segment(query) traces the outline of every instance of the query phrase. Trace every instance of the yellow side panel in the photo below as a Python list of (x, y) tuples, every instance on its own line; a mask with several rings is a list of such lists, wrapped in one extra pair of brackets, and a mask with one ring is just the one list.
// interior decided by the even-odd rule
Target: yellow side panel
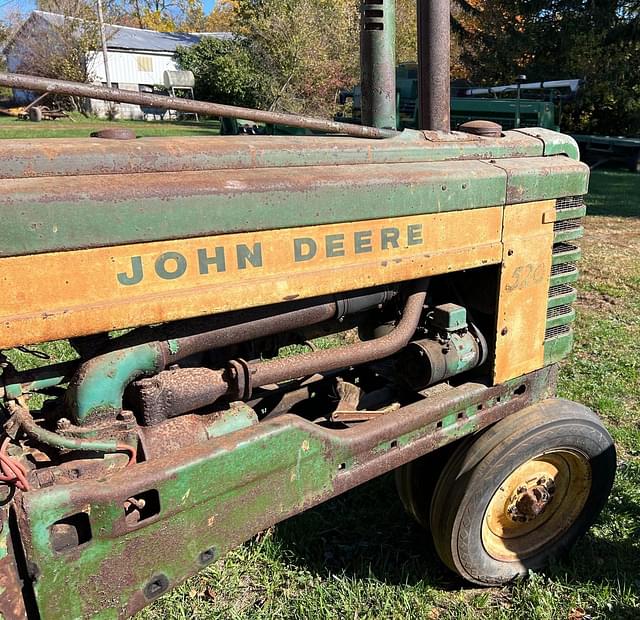
[(0, 305), (0, 348), (209, 314), (412, 279), (501, 262), (502, 206), (475, 210), (279, 230), (157, 242), (0, 259), (0, 278), (3, 293)]
[(555, 218), (555, 200), (506, 206), (504, 210), (504, 226), (503, 231), (504, 253), (500, 280), (494, 375), (494, 382), (499, 383), (543, 367), (544, 360), (544, 339), (549, 285), (552, 265), (553, 225)]

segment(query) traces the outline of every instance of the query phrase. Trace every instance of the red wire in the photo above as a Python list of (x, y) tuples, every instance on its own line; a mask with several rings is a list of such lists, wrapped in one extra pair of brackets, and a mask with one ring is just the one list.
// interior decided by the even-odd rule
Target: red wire
[(132, 465), (136, 462), (137, 458), (137, 452), (136, 448), (126, 444), (117, 444), (115, 448), (119, 451), (125, 451), (129, 453), (130, 457), (126, 467), (128, 467)]

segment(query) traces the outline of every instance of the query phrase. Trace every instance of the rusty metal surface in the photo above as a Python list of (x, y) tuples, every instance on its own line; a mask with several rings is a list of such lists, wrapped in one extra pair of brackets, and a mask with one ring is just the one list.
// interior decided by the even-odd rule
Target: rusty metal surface
[(361, 4), (360, 40), (362, 111), (362, 124), (385, 128), (396, 128), (396, 57), (395, 0), (378, 0), (372, 3), (365, 0)]
[(498, 138), (502, 136), (502, 126), (499, 124), (491, 121), (481, 120), (472, 120), (459, 125), (458, 130), (462, 132), (485, 137)]
[(220, 234), (277, 230), (310, 226), (327, 226), (374, 219), (414, 216), (497, 206), (503, 203), (505, 194), (505, 172), (483, 161), (381, 164), (306, 166), (252, 170), (244, 169), (225, 174), (203, 174), (199, 172), (103, 175), (8, 179), (0, 180), (0, 214), (4, 222), (0, 235), (0, 257), (190, 238), (198, 238)]
[(309, 129), (313, 131), (367, 138), (387, 138), (398, 134), (395, 130), (381, 129), (283, 113), (271, 112), (175, 97), (170, 97), (132, 91), (33, 76), (0, 72), (0, 85), (16, 89), (67, 95), (152, 107), (188, 112), (206, 115), (239, 118), (260, 123), (269, 123)]
[(132, 140), (136, 139), (135, 133), (130, 129), (119, 127), (113, 127), (111, 128), (103, 129), (90, 134), (90, 137), (95, 138), (117, 140)]
[[(512, 383), (491, 388), (476, 384), (467, 384), (343, 431), (327, 430), (293, 415), (285, 415), (213, 441), (191, 446), (98, 482), (89, 481), (26, 494), (20, 522), (28, 560), (39, 576), (34, 585), (43, 616), (59, 617), (62, 612), (89, 618), (99, 611), (106, 617), (126, 617), (150, 602), (149, 586), (159, 580), (165, 587), (153, 591), (161, 594), (201, 568), (204, 550), (215, 549), (214, 559), (262, 529), (420, 456), (433, 449), (475, 431), (552, 393), (555, 369), (545, 369)], [(64, 554), (52, 554), (46, 533), (52, 522), (79, 511), (91, 514), (93, 540)], [(149, 489), (157, 489), (162, 499), (163, 511), (132, 527), (121, 506)], [(77, 586), (61, 595), (57, 583), (62, 579)]]
[(506, 132), (500, 140), (478, 137), (463, 133), (422, 132), (406, 131), (401, 137), (382, 141), (336, 137), (283, 137), (247, 136), (242, 138), (213, 136), (181, 137), (155, 137), (120, 141), (85, 138), (67, 139), (4, 140), (0, 158), (0, 178), (26, 178), (56, 176), (96, 175), (209, 170), (250, 169), (292, 166), (353, 165), (368, 163), (401, 163), (437, 161), (456, 159), (485, 159), (509, 157), (543, 156), (544, 142), (536, 137), (512, 131)]
[(178, 368), (173, 370), (163, 371), (151, 377), (138, 380), (135, 386), (138, 396), (136, 405), (144, 411), (145, 424), (156, 424), (168, 418), (178, 416), (184, 413), (197, 410), (213, 403), (229, 392), (229, 387), (223, 376), (222, 372), (205, 368)]
[(588, 165), (565, 156), (548, 156), (523, 159), (508, 158), (492, 162), (493, 166), (504, 170), (507, 176), (506, 204), (512, 204), (559, 198), (586, 194), (588, 190), (589, 170)]
[(147, 460), (160, 458), (169, 453), (183, 450), (187, 447), (208, 440), (207, 425), (216, 418), (217, 414), (200, 415), (196, 414), (178, 416), (153, 426), (141, 427), (139, 433), (144, 454)]
[(549, 200), (525, 205), (510, 205), (505, 207), (503, 232), (504, 250), (499, 288), (498, 310), (495, 345), (494, 380), (500, 382), (544, 366), (544, 339), (547, 316), (546, 299), (549, 291), (552, 256), (550, 249), (553, 244), (553, 224), (555, 217), (555, 201)]
[(5, 506), (0, 509), (0, 618), (7, 620), (27, 620), (27, 615), (22, 590), (23, 584), (18, 572), (13, 546), (9, 532), (9, 508)]
[(418, 0), (417, 8), (418, 32), (418, 99), (420, 128), (449, 132), (450, 126), (450, 0)]

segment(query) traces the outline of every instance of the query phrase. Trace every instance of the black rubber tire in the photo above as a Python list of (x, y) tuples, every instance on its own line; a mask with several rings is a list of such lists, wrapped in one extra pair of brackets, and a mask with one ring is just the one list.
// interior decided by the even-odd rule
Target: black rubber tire
[[(498, 422), (473, 440), (459, 446), (444, 468), (436, 486), (431, 504), (430, 525), (436, 551), (446, 565), (468, 581), (482, 585), (494, 585), (508, 582), (515, 577), (545, 567), (551, 559), (561, 556), (594, 522), (607, 500), (615, 477), (616, 455), (613, 441), (596, 414), (582, 405), (561, 399), (550, 399), (535, 404)], [(552, 538), (531, 556), (510, 561), (498, 560), (488, 553), (483, 544), (482, 527), (487, 508), (492, 498), (510, 474), (523, 464), (545, 453), (563, 449), (574, 451), (589, 462), (591, 470), (591, 484), (584, 507), (559, 537)]]
[(421, 526), (426, 530), (430, 530), (430, 510), (432, 497), (444, 466), (458, 446), (460, 441), (445, 446), (396, 469), (395, 474), (396, 489), (406, 512)]

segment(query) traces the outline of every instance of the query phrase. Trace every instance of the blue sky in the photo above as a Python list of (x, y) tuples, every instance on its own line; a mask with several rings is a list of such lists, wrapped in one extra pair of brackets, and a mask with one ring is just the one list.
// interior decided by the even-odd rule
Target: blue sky
[[(35, 8), (35, 0), (0, 0), (0, 18), (2, 18), (6, 13), (18, 10), (23, 13), (26, 13)], [(216, 0), (203, 0), (204, 7), (207, 12), (216, 4)]]

